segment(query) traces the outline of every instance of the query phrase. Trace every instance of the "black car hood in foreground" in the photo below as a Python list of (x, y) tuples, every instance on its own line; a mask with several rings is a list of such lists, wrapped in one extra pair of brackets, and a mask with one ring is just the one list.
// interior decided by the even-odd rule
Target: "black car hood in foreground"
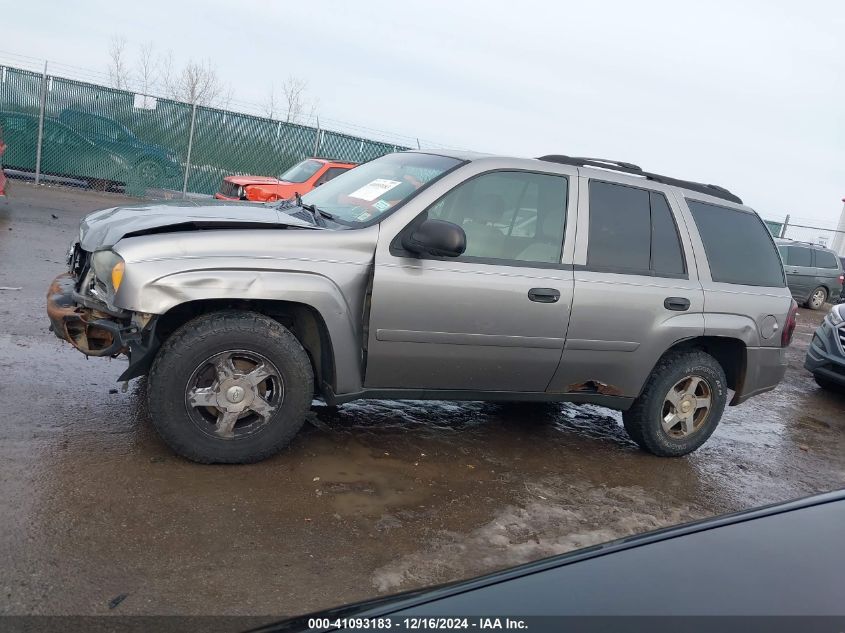
[[(390, 617), (395, 628), (405, 618), (460, 617), (599, 616), (845, 616), (845, 490), (640, 535), (546, 559), (468, 581), (387, 597), (286, 620), (255, 631), (307, 631), (309, 620)], [(528, 631), (548, 630), (543, 623), (533, 622)], [(566, 619), (554, 623), (561, 630), (567, 629)], [(805, 630), (798, 621), (795, 630)]]
[(266, 225), (315, 229), (314, 223), (291, 216), (274, 206), (266, 205), (205, 200), (200, 201), (180, 200), (173, 201), (137, 204), (111, 208), (93, 212), (84, 217), (80, 225), (80, 245), (87, 252), (111, 247), (126, 235), (141, 235), (147, 232), (168, 232), (166, 228), (171, 227), (173, 231), (192, 230), (201, 228), (252, 227)]

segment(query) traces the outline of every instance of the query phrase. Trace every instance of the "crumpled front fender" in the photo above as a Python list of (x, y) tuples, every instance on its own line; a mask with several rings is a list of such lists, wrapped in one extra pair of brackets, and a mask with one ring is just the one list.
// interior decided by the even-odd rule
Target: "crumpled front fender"
[[(362, 306), (350, 304), (341, 290), (333, 281), (322, 275), (306, 272), (245, 269), (217, 269), (176, 272), (149, 281), (132, 293), (139, 303), (127, 307), (135, 311), (161, 315), (182, 304), (205, 300), (222, 300), (237, 301), (246, 300), (281, 301), (305, 305), (317, 311), (326, 325), (333, 349), (338, 393), (354, 392), (361, 389), (362, 381), (361, 351), (362, 347)], [(359, 270), (361, 288), (351, 295), (356, 298), (362, 297), (366, 277)]]

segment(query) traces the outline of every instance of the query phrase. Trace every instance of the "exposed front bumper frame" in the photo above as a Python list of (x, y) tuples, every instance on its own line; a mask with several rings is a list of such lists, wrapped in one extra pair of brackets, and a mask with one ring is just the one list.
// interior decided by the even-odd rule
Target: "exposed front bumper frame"
[(105, 357), (115, 357), (124, 353), (130, 358), (130, 365), (117, 380), (128, 380), (146, 373), (159, 346), (155, 333), (158, 318), (154, 315), (143, 329), (131, 323), (128, 316), (122, 320), (106, 311), (91, 307), (90, 302), (82, 301), (75, 291), (76, 280), (69, 272), (56, 277), (50, 286), (47, 295), (47, 313), (51, 324), (50, 328), (58, 338), (67, 341), (86, 356)]

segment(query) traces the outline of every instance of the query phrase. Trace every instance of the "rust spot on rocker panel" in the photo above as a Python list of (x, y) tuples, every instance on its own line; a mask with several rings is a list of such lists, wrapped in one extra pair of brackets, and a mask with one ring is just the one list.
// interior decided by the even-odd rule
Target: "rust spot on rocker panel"
[(621, 390), (617, 387), (613, 385), (609, 385), (595, 380), (591, 380), (581, 383), (576, 383), (569, 385), (567, 391), (571, 393), (594, 393), (611, 396), (622, 396)]

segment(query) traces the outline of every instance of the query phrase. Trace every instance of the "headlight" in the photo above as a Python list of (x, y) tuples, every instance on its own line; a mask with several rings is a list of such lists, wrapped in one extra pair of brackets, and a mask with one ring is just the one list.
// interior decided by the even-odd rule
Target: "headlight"
[(92, 259), (93, 268), (95, 277), (113, 294), (117, 291), (122, 281), (125, 267), (124, 261), (116, 252), (109, 250), (104, 250), (95, 252)]
[(828, 314), (826, 318), (832, 326), (836, 326), (844, 322), (845, 322), (845, 316), (843, 316), (843, 308), (845, 305), (838, 305), (834, 306)]

